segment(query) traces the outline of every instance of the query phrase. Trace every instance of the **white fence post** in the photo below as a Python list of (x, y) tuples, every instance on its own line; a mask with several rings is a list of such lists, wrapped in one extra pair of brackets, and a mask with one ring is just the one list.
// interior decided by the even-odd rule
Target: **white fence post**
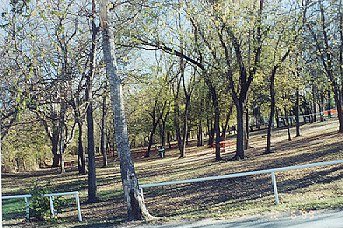
[(274, 191), (275, 203), (277, 205), (279, 204), (279, 200), (277, 187), (275, 173), (273, 172), (271, 172), (272, 182)]
[(27, 197), (24, 198), (25, 202), (26, 214), (26, 218), (29, 219), (30, 218), (29, 213), (29, 201)]
[(53, 197), (54, 196), (49, 196), (50, 205), (50, 209), (52, 216), (53, 218), (55, 214), (54, 212)]
[(81, 223), (82, 219), (81, 210), (79, 196), (78, 192), (76, 193), (75, 194), (76, 202), (78, 210), (78, 219)]

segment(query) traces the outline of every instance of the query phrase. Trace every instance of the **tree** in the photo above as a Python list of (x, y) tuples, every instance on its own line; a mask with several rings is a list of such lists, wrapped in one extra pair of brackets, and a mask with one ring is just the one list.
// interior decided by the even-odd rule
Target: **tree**
[[(339, 84), (339, 80), (342, 80), (342, 68), (343, 64), (342, 53), (342, 47), (343, 37), (341, 29), (342, 25), (342, 1), (326, 1), (320, 0), (314, 4), (313, 4), (308, 0), (303, 1), (304, 15), (304, 19), (306, 27), (309, 31), (318, 54), (318, 59), (322, 64), (322, 66), (331, 84), (334, 94), (334, 98), (337, 108), (339, 123), (339, 132), (343, 133), (343, 121), (342, 98), (341, 94), (343, 90), (342, 85)], [(338, 13), (335, 15), (335, 8), (338, 7)], [(335, 34), (339, 34), (339, 38), (335, 39)], [(338, 25), (333, 24), (337, 21), (341, 23)], [(337, 20), (332, 19), (336, 17)]]
[(95, 23), (95, 15), (96, 7), (95, 0), (92, 0), (91, 25), (92, 26), (91, 31), (92, 36), (91, 43), (91, 49), (89, 55), (90, 62), (89, 68), (89, 72), (86, 77), (86, 101), (88, 102), (87, 111), (87, 136), (88, 148), (87, 146), (88, 152), (88, 202), (95, 202), (97, 197), (96, 173), (95, 156), (94, 133), (93, 111), (93, 107), (92, 102), (93, 104), (92, 95), (93, 97), (92, 83), (94, 76), (95, 70), (96, 56), (95, 58), (96, 50), (96, 39), (98, 29)]
[[(277, 74), (277, 72), (284, 62), (285, 62), (294, 46), (300, 30), (291, 25), (293, 24), (297, 25), (299, 21), (293, 21), (294, 16), (290, 13), (295, 10), (290, 5), (290, 9), (288, 13), (290, 16), (290, 18), (278, 17), (279, 21), (273, 22), (275, 23), (272, 30), (272, 37), (279, 37), (275, 40), (276, 39), (269, 40), (268, 44), (273, 44), (275, 41), (275, 46), (272, 47), (272, 51), (271, 56), (272, 56), (271, 63), (269, 66), (271, 68), (270, 73), (269, 80), (270, 106), (270, 110), (268, 123), (267, 136), (267, 144), (266, 148), (265, 153), (271, 153), (271, 133), (274, 122), (275, 109), (276, 105), (275, 79)], [(285, 110), (285, 114), (288, 122), (288, 116)], [(299, 27), (302, 28), (302, 26)]]
[(145, 206), (144, 199), (140, 192), (138, 181), (135, 171), (133, 162), (130, 151), (125, 113), (123, 99), (123, 93), (121, 80), (117, 73), (117, 66), (116, 62), (113, 32), (108, 19), (107, 5), (109, 1), (105, 0), (100, 0), (100, 17), (102, 32), (103, 55), (106, 66), (106, 71), (110, 87), (111, 100), (114, 116), (114, 126), (117, 146), (120, 162), (120, 167), (122, 182), (128, 213), (128, 221), (152, 218)]
[(106, 125), (107, 107), (107, 93), (106, 89), (103, 93), (102, 108), (102, 113), (100, 131), (101, 129), (100, 138), (100, 147), (101, 153), (103, 157), (103, 167), (107, 167), (108, 165), (108, 161), (106, 147)]

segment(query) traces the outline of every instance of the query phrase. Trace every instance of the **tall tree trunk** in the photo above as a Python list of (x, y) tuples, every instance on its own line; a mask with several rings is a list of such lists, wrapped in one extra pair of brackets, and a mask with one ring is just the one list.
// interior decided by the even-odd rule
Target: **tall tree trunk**
[(245, 111), (244, 103), (240, 102), (235, 102), (237, 113), (237, 134), (236, 149), (236, 153), (233, 159), (233, 160), (244, 159), (244, 141), (246, 136), (245, 135), (245, 126), (244, 109)]
[(286, 119), (287, 129), (288, 137), (288, 141), (291, 141), (290, 126), (288, 114), (288, 112), (285, 106), (284, 110)]
[(320, 122), (323, 122), (324, 120), (324, 109), (325, 111), (324, 104), (324, 96), (323, 92), (321, 92), (320, 97), (320, 108), (319, 106), (320, 112)]
[(279, 115), (279, 111), (277, 107), (275, 109), (275, 113), (276, 127), (279, 128), (280, 126)]
[(93, 106), (92, 89), (92, 83), (94, 76), (95, 65), (96, 57), (95, 59), (96, 49), (96, 38), (98, 29), (95, 24), (95, 0), (92, 0), (92, 17), (91, 21), (92, 27), (92, 37), (91, 50), (89, 54), (90, 56), (90, 66), (89, 73), (86, 78), (86, 100), (88, 103), (86, 119), (87, 121), (87, 138), (88, 144), (87, 142), (88, 156), (88, 202), (92, 203), (97, 201), (97, 195), (96, 172), (95, 156), (94, 133)]
[(111, 28), (108, 24), (107, 17), (107, 0), (101, 0), (100, 5), (100, 12), (102, 29), (104, 63), (106, 64), (106, 71), (110, 85), (111, 99), (114, 115), (114, 125), (117, 148), (119, 154), (122, 183), (125, 197), (125, 201), (127, 204), (128, 221), (151, 218), (151, 215), (149, 214), (144, 202), (143, 196), (140, 192), (137, 176), (136, 176), (133, 162), (130, 151), (127, 127), (123, 99), (123, 91), (120, 77), (117, 74), (115, 55), (114, 38)]
[[(186, 141), (186, 145), (189, 145), (189, 141), (191, 138), (192, 137), (190, 128), (188, 127), (187, 126), (188, 130), (187, 128)], [(191, 124), (192, 123), (188, 124), (191, 125)]]
[(166, 132), (165, 134), (166, 120), (164, 119), (160, 122), (162, 122), (160, 125), (160, 131), (161, 145), (164, 149), (166, 145)]
[(84, 152), (82, 140), (83, 140), (83, 134), (82, 125), (81, 121), (78, 121), (78, 168), (79, 174), (86, 174), (86, 167), (85, 152)]
[(200, 119), (198, 124), (197, 139), (197, 145), (198, 147), (203, 146), (203, 135), (202, 124), (202, 120)]
[(60, 160), (58, 148), (59, 147), (59, 143), (60, 137), (58, 127), (54, 126), (53, 125), (52, 136), (51, 140), (52, 148), (53, 160), (52, 167), (59, 167)]
[(106, 100), (106, 95), (107, 94), (103, 95), (102, 107), (102, 111), (101, 128), (101, 133), (100, 142), (101, 152), (103, 159), (103, 167), (107, 167), (108, 166), (108, 162), (106, 148), (106, 117), (107, 113)]
[(174, 107), (174, 123), (175, 129), (176, 139), (178, 146), (179, 151), (181, 152), (183, 147), (182, 142), (182, 140), (180, 128), (179, 113), (180, 113), (179, 109), (179, 105), (177, 100), (175, 100)]
[(300, 126), (299, 111), (299, 107), (300, 109), (299, 105), (300, 101), (299, 95), (300, 97), (299, 93), (299, 89), (297, 89), (296, 92), (296, 98), (295, 111), (296, 127), (296, 137), (299, 137), (300, 135)]
[(167, 138), (168, 148), (171, 149), (171, 136), (170, 131), (167, 131)]
[(155, 119), (151, 130), (149, 134), (148, 142), (148, 146), (147, 151), (144, 157), (146, 157), (144, 158), (150, 157), (151, 149), (152, 145), (154, 141), (153, 139), (157, 126), (158, 122), (155, 122)]
[(316, 122), (317, 122), (317, 101), (316, 96), (317, 90), (315, 86), (316, 85), (312, 85), (312, 86), (313, 102), (312, 100), (313, 104), (313, 121)]
[(245, 121), (245, 129), (246, 137), (244, 139), (244, 148), (246, 151), (249, 147), (249, 131), (250, 133), (249, 124), (249, 115), (248, 108), (246, 108), (245, 111), (244, 115)]
[(211, 119), (210, 120), (208, 115), (207, 118), (207, 125), (208, 139), (209, 137), (208, 141), (208, 145), (212, 146), (214, 142), (214, 132), (213, 123)]
[(180, 158), (183, 158), (185, 156), (186, 144), (188, 129), (188, 118), (189, 114), (190, 100), (190, 96), (187, 96), (186, 94), (186, 99), (184, 115), (183, 123), (182, 136), (182, 146), (180, 152)]
[(214, 105), (215, 112), (214, 119), (214, 123), (215, 141), (216, 145), (215, 146), (215, 160), (218, 161), (222, 160), (220, 153), (220, 140), (221, 142), (220, 133), (220, 126), (219, 122), (220, 120), (220, 116), (219, 105), (218, 100), (217, 100)]
[(60, 165), (60, 171), (61, 173), (65, 173), (64, 158), (65, 140), (65, 122), (66, 108), (66, 103), (64, 99), (62, 98), (63, 99), (61, 102), (60, 122), (59, 129), (60, 134), (59, 135), (59, 147)]
[[(214, 125), (213, 134), (210, 138), (209, 140), (210, 142), (214, 140), (214, 135), (215, 137), (215, 160), (218, 161), (222, 160), (220, 153), (220, 111), (219, 106), (218, 95), (216, 89), (208, 77), (205, 77), (205, 81), (209, 89), (209, 92), (211, 97), (214, 110)], [(212, 145), (212, 144), (213, 143), (209, 144)]]
[(339, 132), (342, 133), (343, 133), (343, 113), (342, 106), (340, 98), (338, 91), (335, 94), (334, 92), (334, 97), (336, 105), (337, 111), (337, 115), (339, 122)]
[(226, 137), (226, 132), (228, 128), (230, 118), (232, 114), (233, 107), (233, 103), (231, 103), (229, 107), (229, 108), (228, 112), (226, 116), (225, 123), (222, 127), (222, 130), (221, 137), (224, 141)]
[[(173, 104), (174, 108), (173, 119), (175, 130), (175, 135), (179, 151), (181, 152), (183, 147), (182, 143), (182, 139), (180, 127), (180, 118), (179, 120), (180, 115), (179, 98), (180, 86), (182, 78), (181, 77), (177, 80), (176, 87), (176, 92), (173, 85), (174, 102)], [(181, 66), (182, 66), (181, 62), (180, 65)], [(182, 71), (182, 68), (181, 69)]]
[(269, 89), (271, 101), (270, 99), (270, 110), (268, 123), (267, 136), (267, 146), (265, 152), (266, 154), (271, 153), (271, 133), (274, 120), (275, 108), (275, 77), (277, 68), (274, 67), (271, 74), (270, 80), (270, 84)]

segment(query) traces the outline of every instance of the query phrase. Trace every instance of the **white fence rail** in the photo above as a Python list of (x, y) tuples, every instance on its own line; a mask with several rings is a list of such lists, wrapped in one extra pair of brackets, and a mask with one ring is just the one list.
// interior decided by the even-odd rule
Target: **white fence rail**
[(25, 195), (20, 195), (8, 196), (4, 196), (0, 197), (3, 199), (1, 200), (8, 199), (13, 199), (24, 198), (25, 202), (26, 216), (27, 219), (29, 219), (29, 198), (33, 196), (31, 194), (27, 194)]
[(231, 178), (247, 176), (265, 174), (271, 174), (271, 176), (273, 188), (275, 200), (275, 204), (279, 204), (279, 200), (275, 173), (278, 172), (282, 172), (292, 170), (310, 168), (322, 166), (327, 166), (332, 165), (343, 164), (343, 160), (334, 160), (336, 161), (321, 162), (299, 165), (285, 167), (279, 168), (275, 168), (262, 170), (246, 172), (236, 173), (225, 175), (218, 176), (214, 176), (199, 178), (184, 180), (173, 181), (167, 182), (160, 182), (140, 185), (142, 195), (143, 193), (143, 189), (147, 188), (163, 186), (171, 185), (184, 184), (202, 182), (214, 180), (228, 179)]
[[(78, 211), (78, 220), (81, 221), (82, 221), (81, 209), (80, 205), (79, 194), (76, 190), (75, 192), (68, 192), (56, 193), (44, 194), (43, 197), (49, 197), (50, 207), (50, 209), (52, 216), (55, 216), (55, 211), (53, 203), (54, 197), (70, 195), (73, 195), (75, 198), (76, 203)], [(1, 196), (2, 199), (13, 199), (24, 198), (25, 201), (26, 217), (28, 219), (30, 218), (29, 213), (29, 208), (30, 204), (29, 200), (32, 196), (31, 194), (27, 194), (25, 195), (21, 195), (5, 196)]]

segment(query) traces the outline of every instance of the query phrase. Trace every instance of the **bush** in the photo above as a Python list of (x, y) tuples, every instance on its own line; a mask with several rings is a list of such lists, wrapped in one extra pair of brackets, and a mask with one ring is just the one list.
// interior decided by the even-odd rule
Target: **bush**
[[(52, 192), (50, 188), (48, 186), (42, 187), (35, 183), (34, 187), (31, 189), (30, 193), (32, 196), (30, 199), (30, 217), (36, 220), (43, 221), (45, 221), (51, 219), (52, 217), (50, 210), (50, 206), (49, 197), (45, 197), (42, 195), (47, 194)], [(53, 203), (54, 201), (54, 206), (55, 212), (59, 213), (64, 205), (65, 205), (65, 200), (63, 200), (59, 197), (55, 197)]]

